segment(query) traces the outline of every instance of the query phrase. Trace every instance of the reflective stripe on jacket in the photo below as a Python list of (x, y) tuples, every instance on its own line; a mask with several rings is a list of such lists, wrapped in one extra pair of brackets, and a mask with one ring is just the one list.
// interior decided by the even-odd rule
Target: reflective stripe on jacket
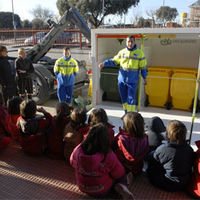
[(119, 52), (113, 59), (116, 63), (120, 65), (120, 66), (123, 70), (132, 71), (137, 71), (139, 69), (145, 68), (146, 66), (146, 59), (143, 52), (135, 46), (135, 47), (132, 51), (125, 48), (120, 51)]
[(76, 74), (79, 70), (77, 61), (75, 59), (71, 58), (69, 60), (65, 60), (62, 56), (62, 58), (58, 59), (55, 64), (54, 68), (54, 72), (57, 77), (58, 83), (68, 85), (73, 85)]
[(119, 75), (118, 76), (118, 80), (119, 82), (132, 83), (138, 83), (139, 69), (141, 69), (141, 73), (143, 78), (145, 79), (147, 77), (147, 73), (146, 66), (147, 64), (145, 56), (143, 52), (139, 49), (138, 49), (136, 45), (135, 46), (133, 50), (130, 50), (126, 48), (125, 48), (120, 51), (119, 52), (112, 60), (110, 59), (105, 61), (104, 64), (105, 67), (111, 67), (115, 66), (120, 65)]

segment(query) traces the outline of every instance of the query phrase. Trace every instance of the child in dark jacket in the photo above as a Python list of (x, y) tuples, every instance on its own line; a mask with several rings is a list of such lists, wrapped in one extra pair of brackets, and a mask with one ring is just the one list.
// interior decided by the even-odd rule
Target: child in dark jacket
[(75, 168), (76, 174), (76, 181), (80, 190), (85, 193), (95, 197), (105, 197), (113, 187), (119, 194), (121, 194), (123, 199), (133, 199), (133, 195), (128, 189), (125, 183), (126, 181), (124, 176), (125, 172), (123, 167), (112, 150), (110, 149), (108, 128), (102, 124), (95, 124), (90, 130), (88, 135), (84, 141), (75, 148), (71, 155), (70, 160), (71, 165)]
[(13, 98), (8, 100), (8, 114), (5, 119), (7, 123), (7, 130), (8, 132), (11, 136), (13, 140), (18, 141), (19, 141), (20, 134), (18, 126), (16, 125), (17, 121), (17, 120), (20, 116), (20, 105), (22, 101), (22, 98), (17, 96), (13, 97)]
[(83, 136), (87, 134), (89, 130), (89, 126), (85, 123), (87, 118), (86, 112), (85, 109), (79, 108), (74, 108), (70, 116), (70, 121), (68, 125), (67, 124), (64, 131), (63, 140), (65, 144), (64, 145), (64, 155), (67, 162), (69, 162), (70, 156), (75, 147), (82, 142), (83, 138)]
[(162, 136), (162, 132), (165, 132), (166, 130), (166, 129), (162, 120), (158, 117), (154, 117), (149, 121), (148, 128), (146, 134), (148, 135), (149, 147), (149, 152), (153, 151), (154, 150), (160, 145), (161, 145), (162, 141), (165, 139), (163, 135)]
[(108, 117), (104, 109), (103, 108), (99, 108), (97, 109), (93, 109), (90, 114), (88, 119), (88, 123), (90, 126), (91, 127), (95, 125), (95, 124), (102, 123), (106, 126), (108, 127), (110, 142), (110, 144), (112, 144), (114, 137), (114, 129), (113, 131), (114, 126), (108, 122)]
[(144, 158), (148, 152), (149, 148), (148, 137), (144, 132), (144, 120), (140, 113), (134, 112), (130, 112), (125, 115), (123, 119), (124, 129), (124, 130), (120, 128), (117, 136), (115, 136), (113, 145), (113, 149), (116, 154), (123, 165), (125, 167), (127, 174), (131, 174), (129, 172), (135, 174), (141, 171), (143, 166), (143, 162)]
[(63, 135), (65, 127), (69, 122), (70, 120), (70, 109), (67, 103), (65, 102), (58, 102), (56, 106), (56, 111), (57, 115), (51, 118), (51, 126), (50, 131), (48, 134), (48, 142), (47, 153), (49, 157), (56, 159), (64, 159), (64, 148)]
[(173, 120), (168, 123), (166, 130), (166, 136), (168, 140), (164, 141), (162, 145), (157, 148), (154, 153), (149, 154), (148, 159), (148, 167), (147, 172), (150, 182), (154, 185), (168, 191), (176, 191), (185, 189), (191, 176), (192, 167), (194, 156), (193, 150), (190, 145), (186, 141), (186, 136), (187, 130), (184, 124), (177, 120)]
[(0, 150), (3, 149), (8, 146), (8, 145), (11, 141), (11, 139), (10, 138), (6, 136), (8, 134), (6, 129), (4, 128), (7, 126), (7, 122), (5, 120), (6, 116), (8, 115), (7, 110), (7, 109), (4, 105), (4, 98), (2, 93), (0, 91)]
[[(37, 109), (36, 104), (33, 100), (24, 100), (20, 105), (20, 116), (17, 121), (17, 126), (19, 127), (20, 133), (20, 144), (22, 148), (25, 152), (30, 154), (33, 155), (40, 155), (46, 150), (47, 146), (47, 141), (46, 134), (50, 125), (50, 123), (51, 115), (45, 111), (42, 107)], [(36, 116), (36, 111), (43, 113), (43, 116)]]

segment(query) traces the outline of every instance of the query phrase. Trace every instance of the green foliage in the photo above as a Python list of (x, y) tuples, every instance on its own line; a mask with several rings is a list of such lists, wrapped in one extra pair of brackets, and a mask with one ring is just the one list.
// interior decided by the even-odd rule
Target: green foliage
[(29, 20), (26, 20), (22, 21), (22, 27), (26, 29), (32, 28), (32, 22), (29, 21)]
[(70, 7), (67, 1), (65, 0), (57, 0), (56, 4), (59, 11), (59, 14), (62, 16), (63, 15), (65, 11), (70, 9)]
[(157, 10), (156, 11), (156, 15), (157, 19), (164, 23), (173, 21), (178, 15), (178, 12), (176, 8), (172, 8), (168, 6), (162, 6)]
[[(0, 12), (0, 28), (3, 29), (13, 29), (13, 17), (12, 12)], [(17, 24), (17, 27), (15, 28), (21, 28), (21, 22), (20, 17), (16, 14), (14, 14), (14, 19)]]
[(37, 29), (44, 29), (48, 28), (48, 25), (43, 22), (43, 20), (36, 18), (32, 20), (32, 28)]
[(139, 28), (146, 27), (151, 27), (151, 20), (149, 19), (145, 19), (142, 17), (140, 17), (138, 21), (137, 25)]
[(139, 2), (139, 0), (104, 0), (104, 13), (103, 10), (103, 1), (101, 0), (75, 0), (77, 1), (71, 0), (57, 0), (57, 7), (59, 11), (60, 15), (63, 15), (65, 11), (69, 9), (70, 7), (74, 7), (78, 9), (82, 16), (88, 21), (95, 27), (97, 27), (101, 25), (104, 18), (106, 16), (110, 14), (118, 14), (120, 15), (126, 13), (131, 6), (136, 6)]

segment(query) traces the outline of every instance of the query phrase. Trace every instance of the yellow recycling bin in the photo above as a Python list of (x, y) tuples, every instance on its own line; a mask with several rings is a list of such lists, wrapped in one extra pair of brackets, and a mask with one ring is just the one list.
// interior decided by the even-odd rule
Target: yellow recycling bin
[(89, 87), (88, 92), (88, 96), (91, 97), (92, 97), (92, 78), (90, 78)]
[(178, 68), (173, 69), (173, 73), (171, 83), (170, 90), (170, 94), (172, 98), (172, 107), (176, 109), (187, 110), (191, 110), (191, 108), (193, 101), (195, 93), (197, 69), (189, 68), (180, 68), (176, 67)]
[(145, 87), (145, 91), (148, 96), (148, 102), (150, 106), (166, 107), (166, 104), (170, 102), (169, 90), (170, 88), (170, 80), (172, 72), (172, 68), (168, 67), (156, 66), (152, 66), (148, 68), (147, 84)]

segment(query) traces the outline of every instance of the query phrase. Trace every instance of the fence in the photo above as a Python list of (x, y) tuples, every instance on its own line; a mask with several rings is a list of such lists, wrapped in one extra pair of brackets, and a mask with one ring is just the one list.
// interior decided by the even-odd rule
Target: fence
[[(22, 46), (31, 46), (36, 44), (40, 42), (44, 39), (45, 35), (51, 30), (37, 30), (31, 29), (33, 30), (28, 29), (30, 30), (0, 30), (0, 45), (13, 46), (17, 47)], [(74, 47), (78, 47), (82, 49), (83, 46), (90, 46), (89, 42), (80, 31), (79, 29), (65, 29), (56, 39), (53, 45), (53, 47), (58, 47), (67, 46)]]

